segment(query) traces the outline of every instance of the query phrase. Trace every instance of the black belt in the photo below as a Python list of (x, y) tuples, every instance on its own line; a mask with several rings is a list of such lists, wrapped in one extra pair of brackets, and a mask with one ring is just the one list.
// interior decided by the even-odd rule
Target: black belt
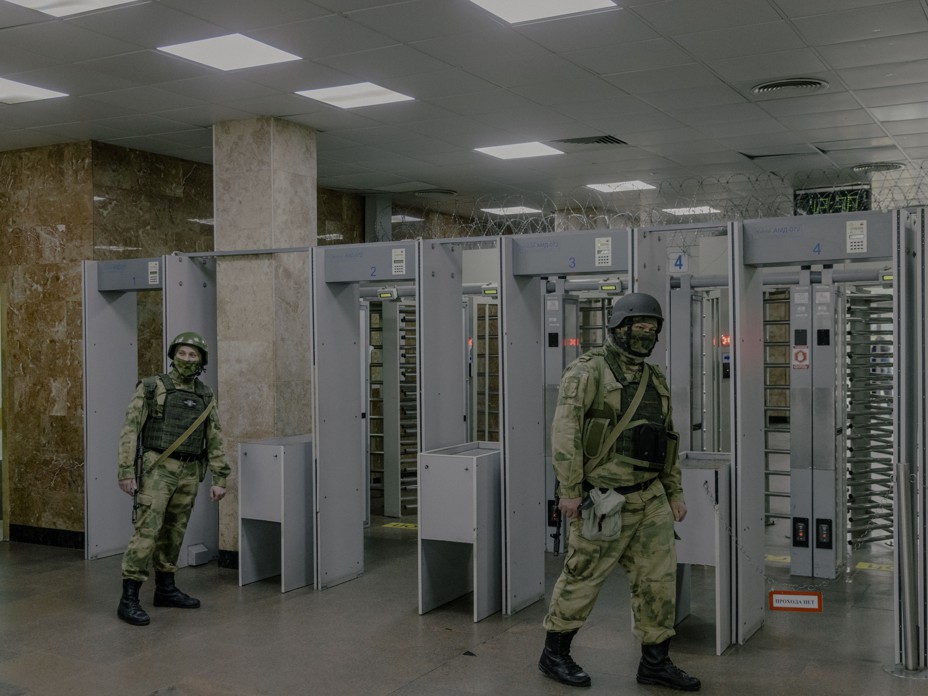
[[(201, 455), (182, 454), (174, 452), (169, 455), (169, 457), (186, 463), (196, 462), (201, 459)], [(152, 451), (159, 455), (163, 454), (163, 451), (151, 450)]]
[[(619, 486), (612, 489), (621, 494), (625, 495), (646, 490), (655, 481), (657, 477), (656, 477), (628, 486)], [(585, 491), (589, 491), (596, 487), (584, 480), (581, 485)], [(609, 490), (609, 488), (600, 488), (601, 493)]]

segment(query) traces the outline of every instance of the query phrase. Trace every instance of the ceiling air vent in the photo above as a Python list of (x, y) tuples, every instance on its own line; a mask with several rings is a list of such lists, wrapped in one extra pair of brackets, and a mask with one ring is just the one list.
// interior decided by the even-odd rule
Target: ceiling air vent
[(627, 145), (626, 142), (612, 135), (602, 135), (598, 136), (594, 136), (574, 138), (559, 139), (552, 141), (557, 143), (583, 145)]
[(770, 81), (756, 85), (752, 88), (752, 92), (756, 94), (769, 94), (787, 91), (815, 91), (825, 89), (829, 86), (829, 83), (823, 80), (814, 78), (792, 78)]
[(892, 171), (901, 169), (905, 166), (901, 163), (895, 162), (875, 162), (873, 163), (864, 163), (852, 166), (852, 171), (859, 173), (866, 173)]

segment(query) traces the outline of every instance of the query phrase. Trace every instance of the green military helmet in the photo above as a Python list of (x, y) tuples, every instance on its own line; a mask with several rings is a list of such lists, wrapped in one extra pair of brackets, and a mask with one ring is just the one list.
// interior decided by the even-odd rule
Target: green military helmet
[(629, 293), (619, 298), (613, 305), (609, 315), (608, 328), (613, 329), (619, 326), (627, 319), (633, 317), (650, 317), (658, 320), (658, 332), (660, 332), (663, 322), (662, 309), (657, 299), (647, 293)]
[(204, 367), (208, 364), (208, 346), (204, 338), (199, 333), (189, 331), (178, 334), (170, 344), (167, 354), (169, 358), (173, 360), (176, 348), (181, 345), (187, 345), (195, 348), (200, 352), (202, 360), (201, 366)]

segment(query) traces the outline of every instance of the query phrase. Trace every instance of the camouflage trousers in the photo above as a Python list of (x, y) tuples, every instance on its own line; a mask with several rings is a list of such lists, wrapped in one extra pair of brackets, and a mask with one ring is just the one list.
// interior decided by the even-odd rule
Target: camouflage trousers
[(180, 549), (199, 487), (199, 462), (184, 462), (169, 457), (155, 468), (154, 464), (159, 455), (154, 452), (145, 452), (143, 476), (137, 498), (139, 504), (134, 533), (122, 560), (122, 578), (144, 581), (149, 577), (149, 565), (157, 571), (175, 572)]
[(618, 539), (606, 541), (591, 541), (581, 536), (582, 521), (578, 518), (572, 518), (564, 567), (554, 587), (544, 626), (547, 631), (561, 632), (572, 631), (581, 627), (591, 612), (603, 585), (617, 564), (621, 564), (627, 575), (631, 593), (631, 605), (635, 634), (642, 644), (657, 644), (674, 635), (676, 592), (676, 560), (673, 513), (660, 482), (656, 480), (647, 490), (627, 495), (622, 513), (622, 529)]

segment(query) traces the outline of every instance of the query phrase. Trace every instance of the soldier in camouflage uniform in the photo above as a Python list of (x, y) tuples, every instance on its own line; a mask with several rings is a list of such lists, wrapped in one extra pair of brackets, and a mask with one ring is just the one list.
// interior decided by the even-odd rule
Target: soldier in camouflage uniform
[[(205, 420), (166, 457), (162, 456), (214, 401), (210, 388), (198, 379), (208, 361), (208, 347), (203, 338), (194, 332), (186, 332), (177, 336), (167, 351), (172, 362), (170, 373), (146, 378), (139, 383), (127, 410), (125, 423), (120, 436), (118, 459), (118, 484), (125, 493), (136, 496), (135, 531), (122, 560), (123, 593), (116, 612), (119, 618), (133, 625), (148, 625), (150, 618), (138, 601), (141, 584), (149, 577), (149, 565), (154, 567), (156, 579), (154, 606), (198, 608), (201, 602), (176, 588), (174, 580), (177, 559), (199, 486), (208, 468), (212, 473), (211, 500), (217, 502), (223, 499), (230, 468), (226, 460), (219, 416), (214, 403)], [(140, 437), (143, 453), (141, 482), (136, 479), (135, 457)]]
[[(675, 666), (667, 654), (675, 620), (676, 565), (674, 521), (682, 521), (686, 512), (671, 416), (669, 388), (659, 367), (644, 361), (651, 354), (664, 321), (659, 302), (649, 294), (633, 293), (618, 299), (610, 313), (605, 346), (587, 352), (569, 365), (563, 374), (552, 429), (553, 462), (559, 485), (559, 510), (571, 523), (564, 568), (554, 587), (544, 626), (548, 634), (538, 667), (545, 675), (570, 686), (590, 686), (591, 678), (570, 656), (571, 641), (588, 616), (604, 582), (618, 563), (623, 567), (629, 580), (635, 634), (643, 646), (636, 681), (645, 684), (658, 684), (685, 691), (699, 690), (700, 682)], [(635, 399), (645, 371), (649, 374), (636, 408), (625, 420), (624, 430), (617, 429)]]

